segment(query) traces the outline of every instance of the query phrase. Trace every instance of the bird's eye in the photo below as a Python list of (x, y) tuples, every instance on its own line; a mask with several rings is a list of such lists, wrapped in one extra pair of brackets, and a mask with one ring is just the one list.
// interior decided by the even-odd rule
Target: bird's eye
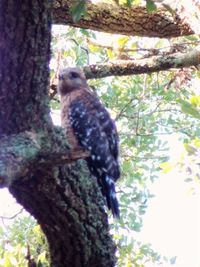
[(74, 79), (79, 77), (79, 74), (75, 72), (71, 72), (69, 76), (70, 76), (70, 79)]

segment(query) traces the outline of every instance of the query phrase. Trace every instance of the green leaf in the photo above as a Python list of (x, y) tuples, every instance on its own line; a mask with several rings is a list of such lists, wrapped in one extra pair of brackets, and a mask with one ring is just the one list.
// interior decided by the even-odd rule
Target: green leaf
[(157, 8), (153, 0), (146, 0), (146, 8), (148, 12), (152, 12), (156, 10)]
[(132, 0), (127, 0), (126, 3), (127, 6), (130, 7), (131, 7), (132, 3)]
[(196, 150), (194, 147), (189, 144), (184, 144), (184, 147), (189, 154), (195, 154)]
[(53, 110), (59, 110), (60, 108), (60, 102), (58, 102), (58, 101), (53, 99), (52, 101), (51, 99), (50, 105)]
[(79, 21), (81, 18), (81, 17), (86, 15), (86, 1), (84, 0), (77, 0), (75, 4), (70, 8), (70, 12), (72, 16), (73, 20), (75, 23)]
[(117, 42), (120, 47), (124, 47), (127, 42), (128, 42), (129, 38), (128, 36), (122, 36), (124, 37), (120, 37), (117, 41)]
[(193, 35), (188, 35), (190, 36), (185, 36), (183, 37), (192, 42), (197, 42), (198, 40), (198, 36), (197, 38), (198, 34), (197, 36)]
[(113, 59), (114, 58), (114, 54), (112, 50), (111, 49), (107, 49), (107, 54), (109, 58), (109, 59)]
[(137, 232), (140, 232), (142, 226), (141, 223), (135, 222), (133, 226), (133, 230)]
[(46, 261), (47, 256), (47, 252), (45, 251), (44, 251), (38, 255), (38, 261), (41, 263)]
[(197, 137), (195, 137), (193, 141), (193, 143), (196, 148), (200, 148), (200, 139)]
[(13, 267), (12, 263), (10, 257), (11, 259), (11, 254), (10, 256), (7, 252), (5, 255), (4, 262), (4, 267)]
[(190, 99), (190, 103), (194, 106), (196, 107), (200, 107), (200, 96), (193, 95)]
[(167, 173), (171, 171), (175, 166), (169, 162), (164, 162), (160, 164), (160, 168), (162, 169), (163, 173)]
[(184, 113), (187, 114), (188, 114), (195, 118), (200, 119), (200, 114), (199, 110), (194, 107), (190, 102), (180, 99), (176, 101), (181, 104), (181, 108)]

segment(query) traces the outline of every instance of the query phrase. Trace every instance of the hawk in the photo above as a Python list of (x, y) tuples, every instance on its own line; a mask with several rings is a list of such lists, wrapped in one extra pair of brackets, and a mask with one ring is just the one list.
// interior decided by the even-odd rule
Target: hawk
[(89, 156), (86, 159), (88, 167), (92, 175), (96, 177), (101, 189), (102, 193), (106, 199), (107, 205), (112, 212), (113, 216), (119, 218), (120, 215), (118, 202), (116, 197), (115, 182), (120, 178), (120, 172), (118, 159), (119, 149), (118, 145), (119, 141), (115, 124), (108, 112), (94, 93), (92, 92), (87, 83), (86, 78), (83, 72), (80, 68), (66, 68), (60, 72), (59, 77), (58, 90), (61, 97), (61, 123), (67, 137), (72, 148), (80, 147), (89, 152)]

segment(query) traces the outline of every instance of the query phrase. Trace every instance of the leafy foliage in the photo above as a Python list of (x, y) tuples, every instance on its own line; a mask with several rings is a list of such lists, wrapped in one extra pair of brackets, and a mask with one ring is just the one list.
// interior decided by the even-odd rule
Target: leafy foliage
[(116, 4), (121, 5), (125, 5), (129, 7), (133, 5), (136, 5), (141, 4), (141, 0), (112, 0), (115, 1)]
[(200, 173), (199, 175), (200, 169), (199, 165), (200, 145), (200, 138), (196, 136), (195, 138), (189, 141), (189, 140), (185, 143), (184, 144), (184, 151), (176, 165), (180, 170), (180, 171), (185, 172), (187, 173), (187, 177), (185, 178), (185, 182), (189, 183), (189, 190), (191, 194), (195, 194), (199, 192), (200, 188)]
[(73, 6), (71, 7), (70, 12), (72, 16), (75, 23), (79, 21), (81, 18), (81, 17), (86, 15), (86, 1), (84, 0), (76, 0)]
[(148, 12), (151, 12), (156, 10), (157, 8), (153, 0), (146, 0), (146, 7)]
[[(168, 163), (168, 148), (167, 136), (174, 133), (179, 134), (181, 139), (185, 142), (191, 140), (191, 136), (195, 136), (199, 134), (198, 106), (199, 101), (191, 87), (190, 81), (195, 77), (195, 71), (191, 71), (189, 74), (184, 70), (181, 72), (174, 71), (166, 73), (125, 77), (109, 77), (101, 80), (99, 79), (89, 81), (90, 85), (95, 91), (104, 103), (116, 121), (120, 135), (121, 163), (122, 176), (117, 188), (121, 212), (121, 219), (118, 221), (114, 221), (110, 218), (111, 230), (117, 243), (118, 249), (118, 266), (138, 266), (142, 267), (147, 264), (174, 264), (176, 260), (176, 256), (168, 259), (155, 252), (149, 244), (143, 244), (134, 237), (136, 232), (142, 231), (143, 216), (148, 208), (148, 200), (152, 195), (148, 188), (148, 184), (155, 181), (158, 177), (161, 170), (168, 168), (174, 168), (173, 164)], [(156, 47), (166, 46), (166, 42), (158, 40), (150, 41), (145, 39), (96, 34), (90, 31), (67, 28), (62, 28), (61, 34), (69, 39), (71, 33), (78, 43), (71, 47), (60, 47), (62, 63), (83, 66), (88, 62), (94, 64), (111, 61), (121, 57), (124, 52), (130, 57), (144, 56), (146, 50)], [(102, 39), (104, 40), (104, 45), (100, 44)], [(53, 42), (57, 43), (56, 37)], [(143, 50), (139, 51), (142, 45)]]
[(8, 225), (6, 230), (0, 227), (0, 267), (13, 267), (17, 266), (19, 267), (23, 267), (27, 266), (27, 262), (28, 248), (30, 248), (30, 255), (32, 259), (34, 259), (37, 264), (44, 267), (49, 266), (49, 260), (47, 243), (45, 238), (35, 220), (30, 216), (21, 216), (16, 219), (9, 225)]

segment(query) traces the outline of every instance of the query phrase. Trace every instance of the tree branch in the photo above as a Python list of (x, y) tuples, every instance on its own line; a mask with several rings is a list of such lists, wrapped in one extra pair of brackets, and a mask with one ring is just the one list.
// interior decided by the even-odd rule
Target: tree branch
[(88, 153), (80, 148), (77, 148), (77, 150), (70, 150), (65, 141), (66, 139), (62, 133), (59, 133), (59, 147), (55, 145), (58, 141), (49, 139), (49, 136), (44, 134), (31, 132), (24, 132), (24, 133), (9, 135), (11, 136), (3, 136), (0, 140), (0, 187), (8, 187), (17, 179), (21, 177), (25, 177), (30, 171), (42, 168), (46, 165), (52, 166), (61, 165), (65, 163), (69, 163), (82, 158), (86, 158), (88, 155)]
[[(199, 35), (200, 33), (200, 4), (199, 0), (191, 0), (190, 3), (190, 5), (188, 5), (188, 2), (184, 1), (169, 1), (169, 3), (171, 9), (178, 15), (182, 22), (182, 23), (186, 23), (194, 33)], [(168, 1), (164, 1), (167, 3)]]
[(158, 9), (156, 12), (148, 13), (145, 7), (137, 7), (139, 6), (131, 7), (120, 6), (110, 3), (106, 3), (102, 1), (98, 3), (92, 3), (91, 1), (87, 0), (87, 15), (79, 21), (75, 23), (72, 18), (69, 11), (70, 7), (74, 4), (74, 0), (58, 0), (53, 2), (53, 24), (59, 24), (68, 25), (76, 27), (83, 28), (111, 33), (120, 34), (131, 36), (144, 36), (153, 37), (168, 38), (182, 36), (186, 35), (190, 35), (194, 33), (190, 26), (182, 21), (178, 16), (174, 16), (169, 12), (163, 9)]
[(167, 70), (171, 68), (181, 68), (185, 67), (198, 66), (200, 63), (200, 47), (189, 52), (187, 53), (176, 53), (168, 55), (163, 55), (153, 56), (150, 58), (135, 60), (121, 60), (114, 62), (110, 62), (105, 64), (95, 65), (91, 65), (83, 67), (83, 69), (86, 75), (87, 79), (102, 78), (110, 76), (118, 76), (131, 75), (149, 73), (157, 72)]
[(8, 216), (4, 216), (0, 215), (0, 220), (1, 218), (2, 222), (5, 220), (12, 220), (17, 217), (17, 216), (23, 212), (24, 208), (21, 208), (20, 210), (13, 215), (9, 217)]
[[(186, 67), (198, 66), (200, 63), (200, 47), (199, 47), (187, 53), (183, 53), (161, 54), (148, 58), (133, 60), (119, 60), (107, 63), (96, 65), (89, 65), (82, 67), (87, 79), (94, 79), (103, 78), (111, 76), (124, 76), (142, 74), (146, 73), (150, 74), (150, 73), (168, 70), (172, 68), (180, 69)], [(52, 83), (51, 88), (55, 96), (57, 92), (57, 85)]]

